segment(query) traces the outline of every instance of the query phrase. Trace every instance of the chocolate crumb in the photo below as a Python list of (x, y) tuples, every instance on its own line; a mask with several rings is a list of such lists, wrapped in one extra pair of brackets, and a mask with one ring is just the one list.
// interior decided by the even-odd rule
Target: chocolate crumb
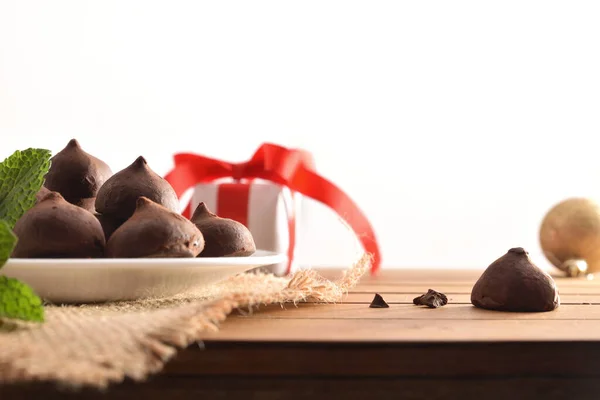
[(430, 288), (427, 293), (424, 294), (413, 299), (413, 305), (424, 305), (430, 308), (437, 308), (446, 305), (448, 302), (447, 296), (444, 294), (436, 291)]
[(377, 294), (375, 294), (374, 298), (371, 303), (369, 307), (370, 308), (389, 308), (389, 306), (384, 299), (383, 299), (381, 295)]

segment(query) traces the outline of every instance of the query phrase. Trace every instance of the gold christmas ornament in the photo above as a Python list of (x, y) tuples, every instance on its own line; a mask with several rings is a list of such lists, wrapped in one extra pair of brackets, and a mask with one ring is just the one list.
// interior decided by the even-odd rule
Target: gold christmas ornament
[(554, 266), (563, 271), (569, 276), (576, 276), (586, 274), (592, 274), (600, 271), (600, 204), (590, 198), (569, 198), (553, 206), (545, 216), (542, 222), (539, 233), (541, 247), (546, 257)]

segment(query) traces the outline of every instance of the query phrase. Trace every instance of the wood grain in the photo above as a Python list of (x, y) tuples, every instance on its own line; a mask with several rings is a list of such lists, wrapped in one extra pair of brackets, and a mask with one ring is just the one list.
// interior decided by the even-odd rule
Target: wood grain
[(375, 341), (388, 342), (408, 341), (418, 343), (440, 342), (515, 341), (569, 341), (576, 340), (597, 341), (600, 336), (600, 320), (517, 319), (506, 320), (500, 319), (476, 320), (434, 319), (410, 319), (406, 320), (381, 318), (361, 319), (334, 319), (260, 318), (233, 318), (225, 322), (218, 333), (207, 333), (202, 340), (231, 341), (275, 342), (288, 340), (306, 342), (350, 342), (367, 343)]
[[(544, 313), (512, 313), (483, 310), (473, 307), (470, 302), (470, 291), (481, 271), (397, 270), (385, 271), (375, 277), (368, 275), (344, 298), (341, 304), (307, 304), (259, 307), (249, 314), (235, 312), (223, 325), (220, 332), (206, 335), (205, 340), (226, 341), (277, 341), (293, 340), (305, 342), (372, 342), (381, 341), (430, 343), (435, 342), (528, 341), (564, 341), (577, 340), (592, 341), (598, 339), (600, 330), (600, 291), (600, 280), (557, 277), (563, 303), (556, 311)], [(411, 299), (425, 292), (430, 288), (442, 291), (449, 297), (449, 305), (436, 309), (414, 306)], [(381, 293), (391, 306), (386, 309), (372, 309), (367, 307), (375, 293)], [(333, 279), (338, 271), (326, 271), (325, 275)]]
[(260, 308), (249, 314), (234, 313), (229, 319), (253, 319), (257, 320), (268, 319), (278, 319), (282, 320), (293, 319), (307, 319), (315, 321), (315, 326), (318, 326), (318, 321), (343, 319), (367, 321), (374, 319), (382, 319), (390, 321), (401, 320), (425, 320), (429, 321), (452, 320), (479, 321), (500, 320), (504, 321), (521, 320), (528, 320), (532, 321), (541, 320), (600, 320), (600, 307), (592, 305), (562, 305), (553, 312), (525, 313), (490, 311), (477, 308), (469, 304), (450, 304), (436, 309), (408, 304), (400, 304), (383, 309), (377, 309), (369, 308), (367, 304), (300, 304), (296, 305), (272, 305)]
[[(563, 294), (561, 296), (561, 304), (566, 305), (600, 305), (600, 294), (590, 294), (586, 295), (578, 294)], [(374, 292), (351, 292), (344, 296), (343, 303), (346, 304), (370, 304), (374, 296)], [(423, 293), (385, 293), (384, 299), (390, 304), (412, 304), (413, 297), (416, 297)], [(471, 304), (470, 299), (470, 294), (452, 294), (448, 294), (450, 304)]]
[[(385, 398), (471, 399), (542, 398), (546, 400), (567, 398), (596, 399), (600, 388), (600, 281), (555, 276), (563, 303), (556, 311), (545, 313), (505, 313), (476, 309), (470, 303), (470, 290), (482, 271), (425, 269), (421, 270), (384, 270), (377, 276), (368, 275), (338, 304), (307, 304), (260, 307), (248, 314), (246, 310), (237, 310), (223, 323), (219, 332), (205, 334), (201, 341), (178, 354), (162, 373), (145, 383), (126, 382), (103, 392), (65, 393), (48, 385), (0, 386), (0, 399), (43, 398), (47, 400), (61, 398), (122, 399), (136, 397), (151, 399), (215, 398), (280, 399), (342, 397), (346, 399)], [(430, 287), (448, 294), (451, 303), (437, 310), (412, 305), (413, 298), (426, 292)], [(375, 293), (381, 293), (391, 306), (386, 309), (372, 309), (368, 307)], [(329, 279), (339, 279), (343, 270), (327, 269), (319, 272)]]
[[(165, 373), (171, 375), (191, 375), (218, 376), (227, 374), (240, 376), (307, 377), (322, 376), (350, 378), (354, 377), (389, 378), (403, 376), (426, 378), (483, 378), (495, 376), (506, 376), (508, 370), (512, 376), (536, 376), (551, 375), (558, 378), (576, 375), (580, 377), (600, 376), (600, 345), (581, 342), (532, 342), (430, 343), (418, 345), (414, 342), (373, 343), (305, 343), (288, 341), (278, 342), (216, 342), (208, 341), (202, 349), (194, 347), (176, 357), (169, 365)], [(551, 348), (546, 356), (539, 355)], [(481, 356), (485, 354), (485, 360), (481, 363)]]
[(451, 400), (480, 399), (491, 400), (524, 399), (562, 400), (566, 399), (596, 400), (600, 391), (600, 382), (599, 378), (575, 377), (564, 378), (529, 376), (511, 376), (500, 378), (437, 378), (420, 379), (412, 377), (378, 378), (336, 378), (325, 376), (315, 376), (306, 378), (257, 376), (250, 377), (230, 375), (205, 377), (196, 375), (177, 377), (160, 375), (142, 383), (127, 382), (104, 391), (90, 390), (71, 392), (46, 384), (36, 384), (20, 387), (0, 387), (0, 398), (10, 400), (32, 399), (55, 400), (129, 400), (137, 398), (147, 400), (219, 399), (268, 400), (330, 400), (338, 398), (346, 400), (363, 400), (367, 399), (388, 400)]
[[(382, 293), (380, 294), (401, 293), (419, 295), (425, 293), (429, 288), (448, 294), (461, 294), (470, 295), (472, 289), (472, 285), (468, 285), (461, 283), (446, 283), (441, 282), (437, 283), (426, 284), (404, 283), (395, 285), (390, 283), (376, 285), (368, 283), (364, 283), (357, 287), (349, 291), (349, 293)], [(586, 295), (600, 295), (600, 286), (596, 285), (582, 285), (578, 286), (572, 285), (563, 285), (558, 288), (561, 295), (565, 294)]]

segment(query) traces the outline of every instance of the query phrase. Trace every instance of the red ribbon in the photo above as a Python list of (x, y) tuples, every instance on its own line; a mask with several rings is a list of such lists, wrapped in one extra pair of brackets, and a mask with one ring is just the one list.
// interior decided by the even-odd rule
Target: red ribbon
[[(250, 160), (239, 163), (232, 163), (191, 153), (182, 153), (174, 155), (174, 168), (165, 177), (180, 198), (183, 194), (197, 185), (223, 178), (232, 178), (237, 181), (244, 179), (264, 179), (288, 187), (291, 191), (300, 193), (326, 205), (336, 212), (353, 230), (359, 239), (365, 251), (373, 256), (372, 273), (379, 271), (381, 260), (380, 251), (373, 228), (368, 220), (352, 199), (333, 183), (322, 177), (313, 170), (313, 161), (310, 153), (296, 149), (290, 149), (270, 143), (265, 143), (259, 147)], [(189, 209), (189, 205), (184, 214), (189, 219)]]
[(250, 185), (242, 183), (226, 183), (218, 185), (216, 214), (223, 217), (232, 219), (241, 223), (249, 228), (248, 223), (248, 208), (250, 196)]

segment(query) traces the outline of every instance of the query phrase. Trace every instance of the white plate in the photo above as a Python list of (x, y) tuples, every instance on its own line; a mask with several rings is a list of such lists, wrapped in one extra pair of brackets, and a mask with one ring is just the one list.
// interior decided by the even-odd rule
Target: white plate
[(229, 277), (255, 268), (279, 263), (287, 260), (287, 255), (257, 249), (255, 254), (249, 257), (189, 258), (169, 258), (151, 259), (145, 258), (123, 259), (9, 259), (0, 271), (1, 275), (19, 279), (31, 286), (40, 297), (52, 303), (82, 303), (127, 300), (154, 297), (166, 297), (201, 288)]

